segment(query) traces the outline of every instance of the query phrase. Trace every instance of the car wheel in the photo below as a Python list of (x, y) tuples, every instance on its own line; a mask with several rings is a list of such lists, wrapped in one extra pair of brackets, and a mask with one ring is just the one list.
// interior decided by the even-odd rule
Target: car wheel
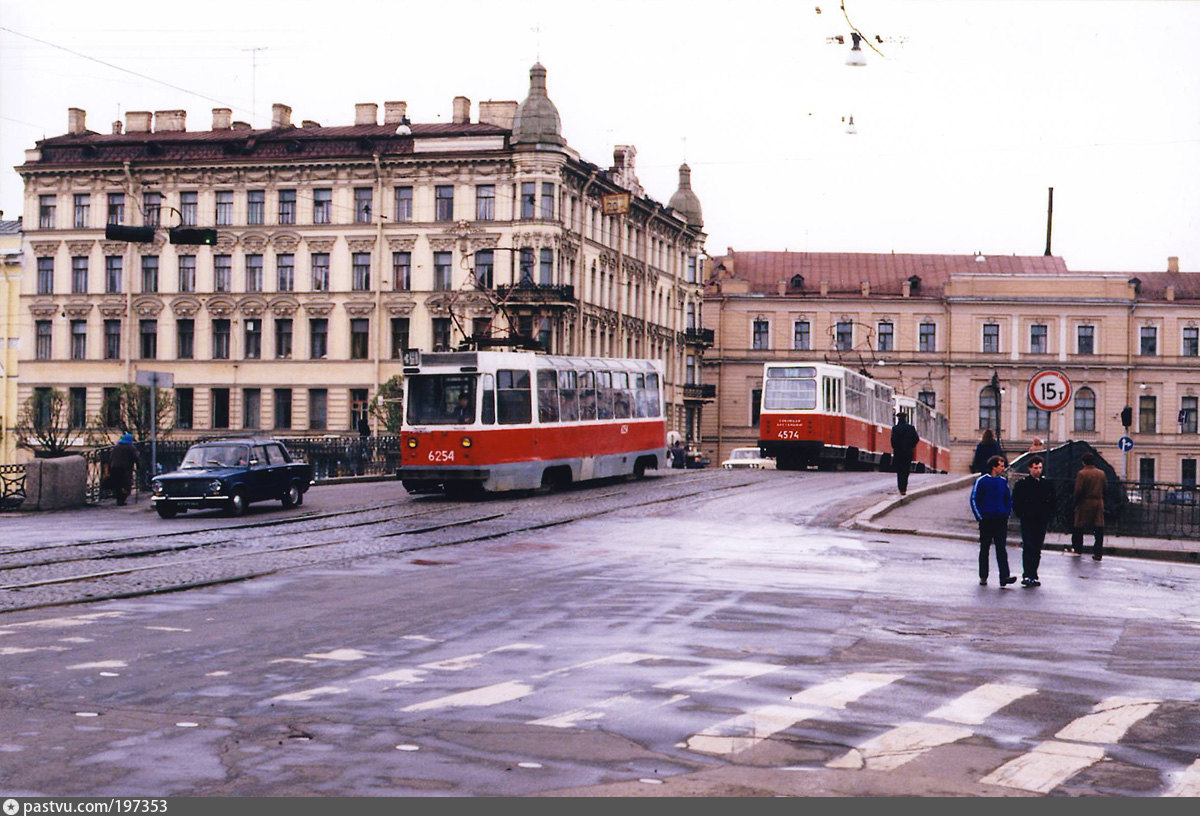
[(229, 516), (241, 516), (245, 511), (247, 504), (244, 495), (241, 491), (237, 491), (232, 494), (227, 503), (226, 511)]
[(281, 501), (284, 508), (291, 508), (300, 505), (303, 500), (303, 495), (296, 484), (292, 482), (286, 494), (282, 497)]
[(173, 505), (165, 503), (160, 503), (156, 506), (156, 510), (159, 516), (164, 519), (170, 519), (175, 517), (178, 511)]

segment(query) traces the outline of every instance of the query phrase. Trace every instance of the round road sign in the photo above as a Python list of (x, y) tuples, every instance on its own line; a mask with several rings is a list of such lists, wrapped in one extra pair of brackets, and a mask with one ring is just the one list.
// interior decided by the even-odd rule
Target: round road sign
[(1127, 436), (1122, 436), (1118, 441), (1118, 447), (1121, 451), (1126, 452), (1133, 448), (1134, 444), (1133, 439)]
[(1031, 402), (1039, 409), (1045, 411), (1055, 411), (1064, 408), (1068, 403), (1072, 394), (1072, 385), (1066, 374), (1056, 369), (1044, 369), (1039, 371), (1031, 378), (1028, 388), (1028, 395)]

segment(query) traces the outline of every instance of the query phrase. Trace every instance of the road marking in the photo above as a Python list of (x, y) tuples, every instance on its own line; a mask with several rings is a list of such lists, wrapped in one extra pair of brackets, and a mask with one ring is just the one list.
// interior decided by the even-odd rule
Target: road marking
[(357, 661), (369, 656), (370, 653), (364, 652), (356, 649), (346, 648), (333, 650), (323, 653), (310, 653), (305, 655), (305, 658), (317, 660), (350, 661)]
[(43, 646), (39, 647), (4, 647), (0, 648), (0, 656), (10, 656), (14, 655), (25, 654), (42, 651), (59, 652), (69, 651), (69, 647), (57, 646)]
[(123, 661), (115, 660), (109, 661), (101, 661), (71, 665), (66, 668), (69, 670), (104, 669), (127, 667), (127, 663)]
[(1093, 713), (1074, 720), (1056, 734), (1056, 738), (1081, 742), (1109, 744), (1119, 742), (1129, 728), (1155, 710), (1161, 704), (1157, 701), (1134, 698), (1112, 697), (1099, 702), (1093, 709)]
[(892, 770), (939, 746), (955, 742), (971, 736), (973, 732), (969, 729), (956, 726), (928, 723), (911, 722), (899, 726), (864, 743), (841, 757), (826, 764), (828, 768), (847, 769)]
[(319, 696), (325, 696), (345, 693), (347, 689), (341, 687), (331, 686), (324, 686), (281, 695), (271, 698), (271, 700), (287, 702), (307, 701)]
[(483, 707), (511, 701), (527, 695), (533, 691), (532, 686), (516, 681), (509, 681), (442, 697), (404, 707), (401, 712), (416, 712), (457, 707)]
[(1101, 746), (1048, 741), (1035, 746), (1031, 751), (1008, 762), (981, 779), (981, 783), (1020, 789), (1034, 792), (1047, 793), (1079, 772), (1104, 758), (1104, 750)]
[(717, 689), (735, 682), (778, 671), (784, 666), (748, 661), (727, 661), (699, 673), (688, 676), (675, 681), (660, 683), (653, 686), (658, 689), (686, 691), (692, 693), (701, 693)]
[(901, 679), (904, 675), (879, 673), (859, 672), (809, 688), (788, 698), (791, 703), (802, 705), (818, 705), (836, 709), (844, 709), (846, 705), (858, 699), (863, 695)]
[(680, 746), (692, 751), (717, 755), (731, 755), (751, 748), (775, 734), (788, 728), (795, 724), (821, 714), (821, 709), (810, 709), (784, 705), (772, 705), (762, 707), (716, 724), (690, 737)]
[(989, 683), (978, 687), (930, 713), (928, 717), (941, 719), (964, 724), (980, 724), (997, 711), (1022, 697), (1035, 693), (1037, 689), (1021, 686)]
[(649, 653), (621, 652), (548, 671), (534, 676), (534, 679), (541, 679), (567, 673), (581, 669), (585, 669), (605, 665), (626, 665), (648, 660), (666, 660), (671, 659), (669, 656)]
[(593, 703), (588, 706), (529, 721), (529, 724), (534, 725), (561, 728), (569, 728), (577, 726), (581, 723), (601, 719), (606, 716), (607, 710), (618, 707), (634, 704), (636, 699), (631, 695), (626, 694), (612, 697)]
[(478, 666), (484, 657), (491, 654), (512, 651), (523, 651), (541, 649), (542, 645), (525, 643), (515, 643), (494, 648), (486, 651), (448, 659), (422, 664), (421, 668), (445, 671), (460, 671)]
[(1180, 775), (1174, 786), (1164, 795), (1171, 797), (1200, 797), (1200, 758)]
[(17, 623), (6, 624), (0, 632), (4, 634), (10, 634), (7, 630), (27, 627), (36, 628), (71, 627), (89, 625), (101, 620), (114, 617), (122, 617), (127, 613), (121, 612), (99, 612), (76, 616), (47, 619)]

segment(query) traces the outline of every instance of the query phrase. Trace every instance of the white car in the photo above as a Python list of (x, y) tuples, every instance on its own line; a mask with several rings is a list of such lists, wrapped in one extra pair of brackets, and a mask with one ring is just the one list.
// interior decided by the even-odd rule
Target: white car
[(776, 464), (773, 458), (763, 457), (757, 447), (734, 448), (730, 453), (730, 457), (722, 462), (722, 468), (727, 469), (738, 469), (742, 468), (753, 469), (776, 469)]

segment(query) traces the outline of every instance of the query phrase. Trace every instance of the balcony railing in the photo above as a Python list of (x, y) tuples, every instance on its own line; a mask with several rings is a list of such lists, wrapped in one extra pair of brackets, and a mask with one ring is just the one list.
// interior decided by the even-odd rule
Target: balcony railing
[(684, 330), (684, 339), (686, 343), (700, 344), (708, 346), (712, 345), (714, 341), (714, 330), (710, 329), (696, 328), (689, 328)]
[(513, 286), (496, 286), (496, 293), (500, 300), (510, 304), (552, 304), (575, 305), (574, 287), (570, 285), (532, 284), (520, 284)]
[(715, 399), (716, 395), (716, 388), (715, 384), (684, 384), (683, 389), (684, 401), (693, 401), (706, 402)]

